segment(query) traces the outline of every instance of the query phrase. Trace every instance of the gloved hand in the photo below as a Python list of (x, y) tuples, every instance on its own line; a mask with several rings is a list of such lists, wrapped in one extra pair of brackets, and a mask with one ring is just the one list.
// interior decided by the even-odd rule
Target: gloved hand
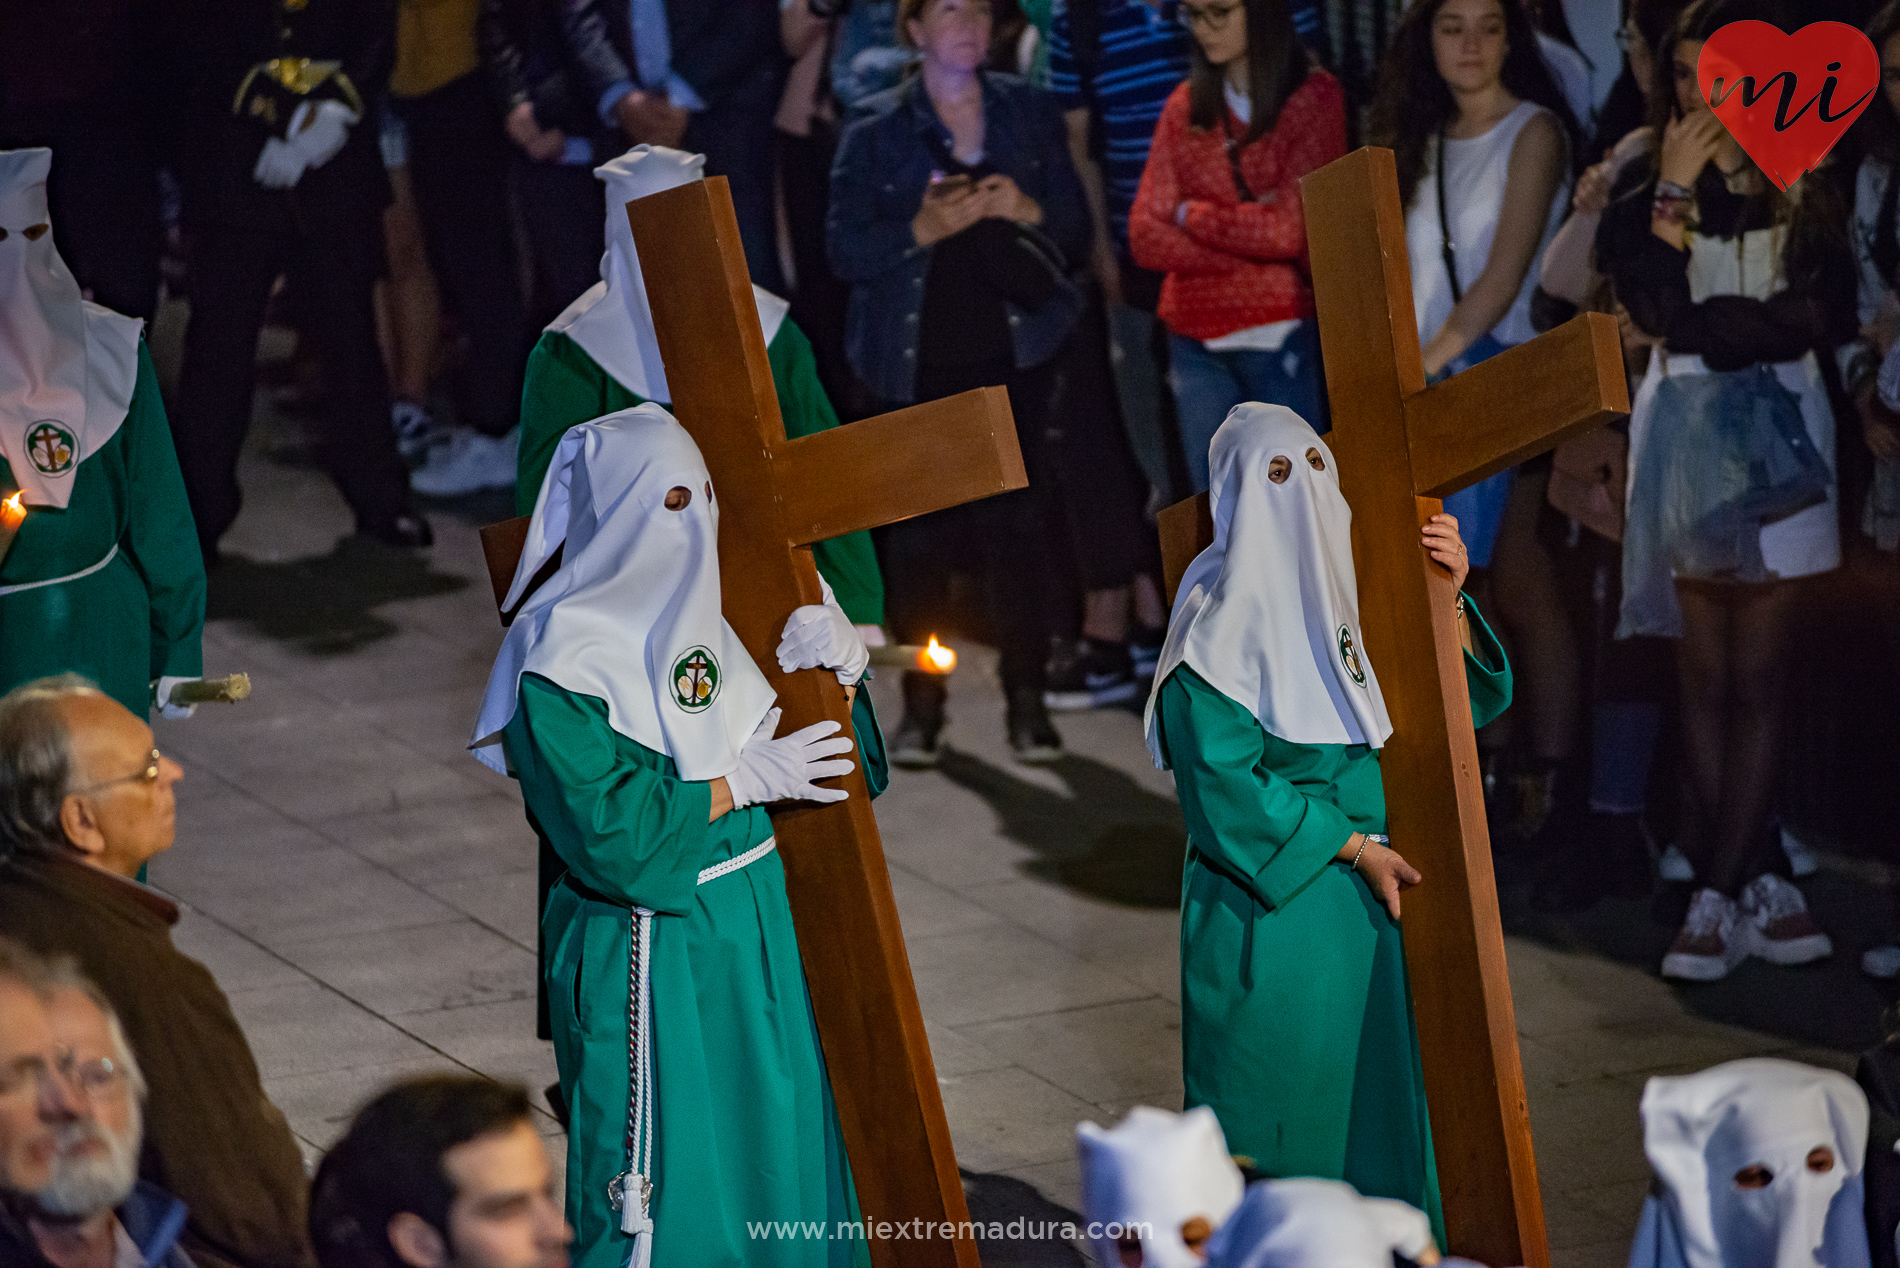
[(182, 676), (162, 676), (152, 685), (153, 704), (158, 707), (162, 716), (168, 719), (177, 720), (193, 717), (196, 705), (173, 705), (168, 702), (173, 686), (183, 683), (201, 681), (201, 678)]
[(841, 729), (836, 721), (826, 719), (783, 737), (773, 738), (783, 710), (773, 707), (741, 750), (738, 767), (726, 777), (734, 808), (780, 800), (841, 801), (848, 797), (846, 790), (816, 787), (815, 781), (842, 775), (854, 769), (856, 763), (836, 757), (853, 749), (852, 739), (834, 734)]
[(820, 666), (834, 670), (841, 685), (850, 686), (859, 682), (869, 664), (869, 653), (862, 636), (837, 604), (826, 585), (824, 604), (802, 606), (794, 610), (785, 626), (776, 657), (784, 672)]
[(306, 101), (298, 107), (287, 130), (286, 142), (300, 157), (306, 169), (320, 168), (334, 157), (346, 142), (349, 128), (359, 122), (360, 115), (339, 101), (325, 99), (315, 102)]
[(305, 163), (294, 148), (278, 138), (272, 137), (266, 141), (253, 172), (254, 181), (266, 188), (276, 190), (286, 190), (294, 187), (304, 171)]

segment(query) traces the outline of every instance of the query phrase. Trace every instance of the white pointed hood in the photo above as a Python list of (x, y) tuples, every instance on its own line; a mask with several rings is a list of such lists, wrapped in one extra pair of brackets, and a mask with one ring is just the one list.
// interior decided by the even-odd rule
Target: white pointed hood
[(1229, 1153), (1213, 1109), (1201, 1106), (1181, 1114), (1139, 1105), (1116, 1127), (1107, 1130), (1090, 1121), (1077, 1126), (1077, 1139), (1086, 1219), (1098, 1230), (1093, 1246), (1099, 1263), (1120, 1263), (1114, 1235), (1131, 1226), (1146, 1226), (1142, 1239), (1144, 1262), (1159, 1268), (1198, 1268), (1202, 1260), (1182, 1241), (1181, 1226), (1197, 1216), (1217, 1229), (1241, 1201), (1244, 1179)]
[[(1665, 1189), (1661, 1198), (1650, 1198), (1630, 1263), (1633, 1268), (1866, 1268), (1869, 1262), (1862, 1173), (1870, 1119), (1867, 1097), (1854, 1081), (1838, 1072), (1778, 1059), (1758, 1058), (1732, 1061), (1693, 1075), (1649, 1079), (1641, 1103), (1646, 1157)], [(1758, 1165), (1773, 1177), (1765, 1187), (1744, 1188), (1736, 1183), (1736, 1173)], [(1833, 1166), (1820, 1173), (1807, 1167), (1808, 1154), (1821, 1145), (1833, 1150)]]
[(1296, 1178), (1256, 1183), (1207, 1246), (1207, 1268), (1392, 1268), (1395, 1253), (1415, 1261), (1434, 1246), (1430, 1222), (1424, 1213), (1401, 1201), (1361, 1196), (1349, 1183), (1328, 1179)]
[[(645, 404), (569, 428), (557, 449), (536, 502), (526, 543), (504, 608), (522, 603), (494, 665), (470, 747), (490, 768), (506, 772), (500, 734), (516, 712), (521, 674), (536, 672), (569, 691), (603, 699), (614, 731), (674, 760), (680, 779), (703, 782), (729, 774), (776, 695), (722, 615), (717, 542), (717, 502), (703, 458), (687, 432), (659, 405)], [(523, 604), (528, 582), (565, 542), (561, 567)], [(690, 490), (690, 502), (680, 510), (667, 510), (664, 499), (674, 486)]]
[[(575, 300), (547, 329), (570, 336), (606, 372), (628, 390), (645, 399), (669, 404), (672, 399), (665, 377), (651, 313), (625, 207), (628, 202), (702, 179), (706, 156), (641, 144), (594, 170), (605, 183), (607, 246), (601, 265), (601, 280)], [(754, 285), (753, 292), (764, 340), (769, 345), (786, 315), (787, 302)]]
[(67, 507), (79, 464), (111, 439), (125, 419), (136, 384), (140, 322), (85, 301), (78, 285), (57, 251), (51, 229), (45, 185), (53, 156), (49, 149), (0, 150), (0, 306), (0, 455), (5, 457), (28, 506)]
[[(1143, 724), (1156, 764), (1162, 765), (1154, 700), (1176, 666), (1187, 664), (1216, 689), (1248, 710), (1269, 733), (1294, 744), (1384, 744), (1392, 729), (1376, 676), (1363, 649), (1351, 541), (1351, 512), (1338, 486), (1336, 463), (1326, 443), (1294, 411), (1278, 405), (1243, 403), (1232, 410), (1210, 443), (1214, 542), (1191, 562), (1180, 584)], [(1287, 458), (1290, 470), (1282, 483), (1268, 478), (1274, 458)], [(1315, 453), (1325, 469), (1316, 471), (1306, 455)]]

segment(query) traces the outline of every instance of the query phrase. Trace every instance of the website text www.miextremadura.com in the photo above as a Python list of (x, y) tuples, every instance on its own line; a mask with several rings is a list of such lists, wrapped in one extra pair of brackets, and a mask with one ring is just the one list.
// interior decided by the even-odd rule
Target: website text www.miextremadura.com
[(976, 1240), (1108, 1239), (1117, 1241), (1127, 1237), (1148, 1237), (1150, 1230), (1146, 1224), (1109, 1222), (1084, 1225), (1069, 1221), (1048, 1221), (1019, 1218), (1008, 1221), (931, 1222), (919, 1219), (903, 1222), (875, 1221), (764, 1221), (747, 1223), (748, 1235), (754, 1240), (875, 1240), (882, 1241), (966, 1238)]

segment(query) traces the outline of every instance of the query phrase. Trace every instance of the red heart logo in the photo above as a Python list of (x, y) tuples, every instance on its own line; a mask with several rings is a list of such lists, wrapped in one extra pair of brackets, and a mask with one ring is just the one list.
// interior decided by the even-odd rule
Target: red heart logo
[(1879, 56), (1868, 37), (1856, 28), (1840, 22), (1815, 22), (1791, 35), (1764, 21), (1735, 21), (1716, 30), (1705, 43), (1696, 67), (1700, 91), (1723, 124), (1768, 178), (1785, 191), (1804, 174), (1817, 166), (1879, 89), (1881, 72)]

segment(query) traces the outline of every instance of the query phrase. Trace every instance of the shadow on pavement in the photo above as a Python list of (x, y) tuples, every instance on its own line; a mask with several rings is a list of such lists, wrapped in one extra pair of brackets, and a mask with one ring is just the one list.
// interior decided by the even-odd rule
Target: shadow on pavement
[(1116, 768), (1090, 758), (1068, 755), (1045, 767), (1062, 779), (1072, 795), (1065, 797), (1019, 778), (1006, 769), (945, 746), (938, 769), (948, 780), (979, 795), (997, 811), (1004, 835), (1038, 853), (1027, 870), (1070, 889), (1122, 905), (1147, 908), (1172, 908), (1178, 905), (1186, 837), (1178, 806), (1172, 799), (1152, 793)]
[(209, 575), (207, 619), (243, 620), (267, 636), (318, 654), (342, 654), (395, 633), (397, 627), (374, 610), (390, 602), (455, 592), (471, 584), (465, 577), (434, 571), (426, 554), (395, 549), (358, 538), (343, 538), (330, 554), (264, 564), (239, 555), (227, 555)]
[(1064, 1236), (1071, 1226), (1079, 1227), (1083, 1222), (1078, 1214), (1045, 1199), (1030, 1183), (1004, 1175), (973, 1173), (964, 1169), (961, 1174), (972, 1221), (978, 1226), (978, 1250), (983, 1268), (1086, 1268), (1091, 1263)]

